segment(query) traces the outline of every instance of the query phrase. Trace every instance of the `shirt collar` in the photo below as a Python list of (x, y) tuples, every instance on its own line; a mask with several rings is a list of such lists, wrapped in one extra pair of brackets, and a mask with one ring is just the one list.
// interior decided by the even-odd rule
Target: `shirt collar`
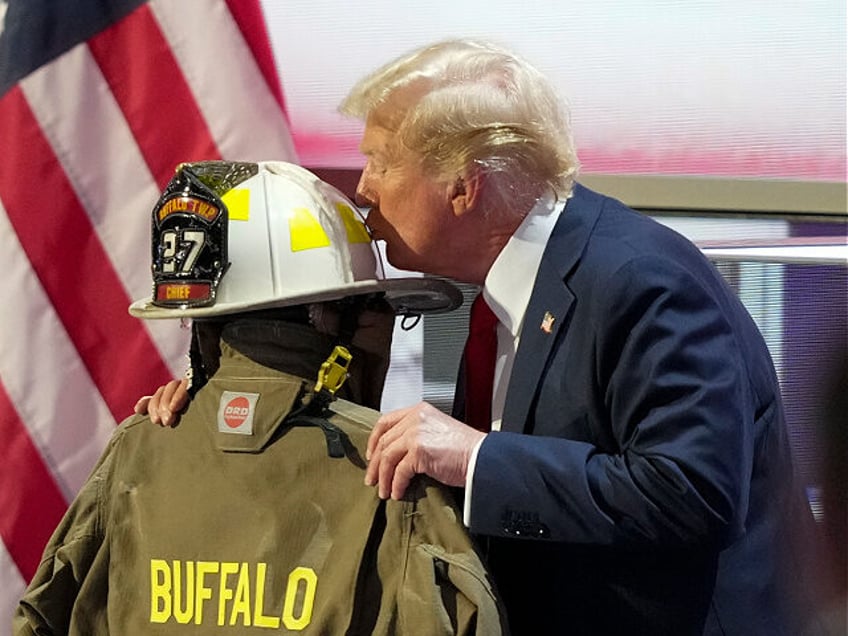
[(485, 280), (483, 295), (502, 325), (506, 327), (514, 337), (518, 335), (545, 247), (555, 224), (565, 205), (565, 201), (555, 199), (553, 195), (547, 195), (539, 200), (522, 222), (503, 248), (490, 269)]

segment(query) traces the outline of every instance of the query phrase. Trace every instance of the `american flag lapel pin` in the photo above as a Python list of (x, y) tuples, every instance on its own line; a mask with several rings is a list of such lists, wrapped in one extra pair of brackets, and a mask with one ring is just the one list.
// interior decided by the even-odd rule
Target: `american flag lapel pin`
[(552, 332), (552, 328), (555, 321), (555, 317), (548, 311), (546, 311), (542, 320), (540, 327), (544, 333), (549, 334)]

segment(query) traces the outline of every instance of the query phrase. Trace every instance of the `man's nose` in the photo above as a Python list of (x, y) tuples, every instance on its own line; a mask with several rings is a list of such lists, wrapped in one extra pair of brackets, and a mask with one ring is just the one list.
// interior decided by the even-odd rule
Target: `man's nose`
[(378, 198), (372, 187), (369, 186), (369, 166), (366, 164), (365, 168), (361, 171), (355, 192), (354, 200), (358, 207), (376, 207), (378, 204)]

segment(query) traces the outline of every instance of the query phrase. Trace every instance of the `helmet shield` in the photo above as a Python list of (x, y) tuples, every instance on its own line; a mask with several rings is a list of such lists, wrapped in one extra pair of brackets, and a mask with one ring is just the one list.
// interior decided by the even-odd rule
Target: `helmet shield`
[(228, 209), (220, 196), (258, 172), (258, 164), (211, 161), (207, 162), (181, 164), (154, 208), (152, 216), (152, 265), (153, 289), (152, 304), (160, 307), (183, 308), (208, 306), (214, 304), (219, 283), (228, 266)]

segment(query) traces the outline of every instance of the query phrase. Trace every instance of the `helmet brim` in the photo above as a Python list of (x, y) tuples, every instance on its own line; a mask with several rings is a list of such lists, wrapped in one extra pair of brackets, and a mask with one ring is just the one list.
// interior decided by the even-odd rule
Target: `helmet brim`
[(130, 305), (129, 312), (132, 316), (143, 319), (164, 319), (217, 317), (257, 310), (325, 302), (362, 294), (384, 293), (385, 298), (398, 315), (438, 314), (451, 311), (463, 304), (462, 292), (450, 281), (438, 278), (424, 276), (422, 277), (392, 278), (381, 280), (366, 280), (349, 283), (342, 287), (322, 290), (318, 292), (306, 292), (273, 299), (266, 302), (220, 303), (203, 307), (163, 307), (152, 304), (152, 297), (137, 301)]

